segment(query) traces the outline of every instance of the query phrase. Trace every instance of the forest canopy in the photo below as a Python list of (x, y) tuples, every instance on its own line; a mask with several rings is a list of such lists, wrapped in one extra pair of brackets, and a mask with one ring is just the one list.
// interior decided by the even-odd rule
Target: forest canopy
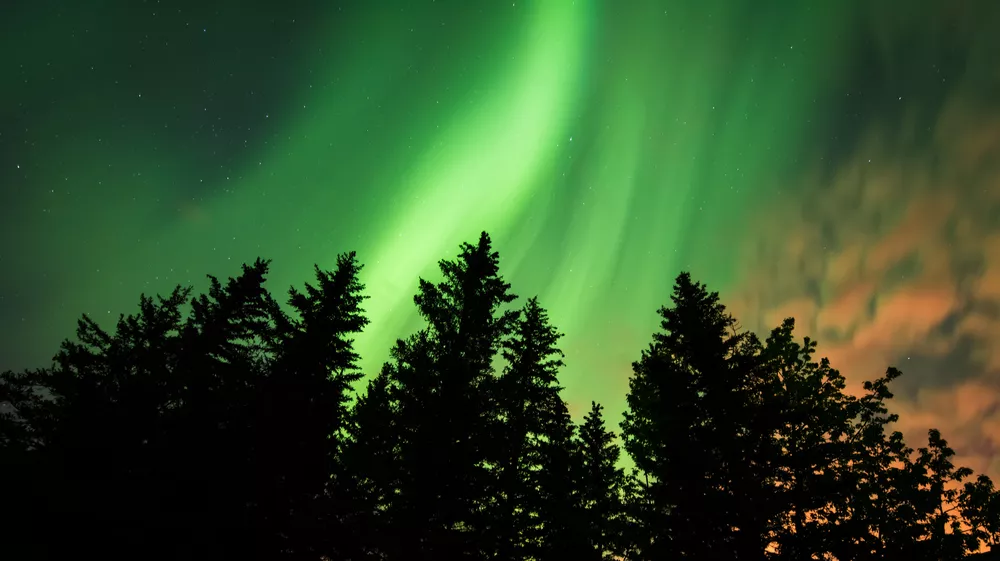
[[(648, 348), (636, 349), (623, 420), (613, 428), (596, 400), (582, 420), (574, 421), (561, 394), (561, 334), (537, 298), (518, 299), (501, 273), (499, 256), (486, 233), (439, 264), (439, 279), (419, 279), (414, 301), (424, 327), (396, 341), (379, 372), (361, 372), (352, 339), (367, 326), (360, 263), (353, 252), (340, 255), (332, 271), (315, 267), (313, 282), (288, 290), (283, 306), (265, 286), (270, 262), (258, 260), (224, 282), (212, 276), (206, 295), (179, 286), (167, 296), (140, 296), (138, 311), (108, 330), (85, 315), (48, 367), (0, 376), (0, 462), (4, 484), (3, 552), (9, 559), (80, 559), (543, 560), (939, 560), (960, 559), (1000, 543), (1000, 495), (989, 478), (953, 463), (954, 452), (936, 429), (915, 449), (894, 428), (891, 383), (902, 374), (893, 367), (864, 384), (861, 396), (847, 393), (844, 376), (818, 353), (816, 340), (796, 338), (791, 317), (762, 338), (740, 329), (714, 292), (685, 273), (677, 275)], [(353, 385), (368, 378), (365, 390), (355, 395)], [(620, 459), (627, 456), (635, 467), (626, 472)]]

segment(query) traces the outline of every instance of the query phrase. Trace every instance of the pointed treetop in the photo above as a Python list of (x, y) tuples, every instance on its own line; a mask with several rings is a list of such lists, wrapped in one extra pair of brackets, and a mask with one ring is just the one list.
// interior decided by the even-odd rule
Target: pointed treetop
[[(482, 320), (493, 317), (503, 305), (513, 301), (518, 297), (510, 292), (510, 284), (504, 281), (499, 269), (499, 253), (493, 250), (487, 233), (483, 231), (477, 245), (463, 242), (456, 260), (440, 260), (439, 266), (444, 278), (436, 284), (420, 278), (418, 292), (414, 297), (414, 302), (435, 333), (450, 337), (462, 332), (473, 339), (483, 334), (492, 340), (496, 334), (506, 331), (514, 313), (506, 313), (482, 326)], [(476, 336), (473, 331), (481, 333)]]

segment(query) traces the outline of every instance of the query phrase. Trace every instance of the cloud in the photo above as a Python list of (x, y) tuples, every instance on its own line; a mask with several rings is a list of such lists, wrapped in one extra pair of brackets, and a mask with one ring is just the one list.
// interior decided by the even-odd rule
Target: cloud
[(765, 333), (787, 315), (796, 317), (799, 334), (818, 337), (820, 356), (829, 356), (855, 392), (863, 380), (879, 377), (890, 364), (905, 372), (895, 387), (895, 408), (901, 415), (900, 427), (912, 447), (925, 445), (928, 428), (940, 428), (964, 464), (1000, 479), (1000, 345), (1000, 227), (1000, 110), (968, 89), (954, 91), (940, 106), (926, 131), (913, 132), (918, 119), (904, 117), (896, 125), (872, 125), (835, 169), (804, 174), (798, 197), (787, 198), (764, 214), (744, 249), (739, 292), (732, 294), (732, 309), (747, 328)]

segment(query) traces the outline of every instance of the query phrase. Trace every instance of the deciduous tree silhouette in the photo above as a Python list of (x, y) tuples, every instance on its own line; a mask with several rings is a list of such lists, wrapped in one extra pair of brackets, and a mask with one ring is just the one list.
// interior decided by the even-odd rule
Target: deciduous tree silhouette
[(821, 557), (829, 548), (827, 531), (831, 514), (831, 502), (850, 495), (852, 491), (843, 477), (849, 466), (850, 452), (847, 436), (851, 431), (851, 420), (857, 401), (844, 393), (845, 379), (824, 359), (817, 363), (813, 359), (817, 343), (807, 337), (800, 346), (793, 338), (794, 322), (790, 317), (771, 333), (757, 358), (759, 375), (763, 381), (762, 394), (751, 427), (758, 443), (754, 463), (766, 475), (760, 479), (771, 493), (763, 493), (764, 500), (757, 502), (758, 517), (767, 523), (766, 537), (785, 559)]
[(641, 527), (629, 557), (640, 559), (759, 559), (763, 558), (860, 560), (889, 559), (957, 559), (998, 538), (997, 494), (986, 476), (962, 485), (972, 471), (952, 465), (953, 452), (935, 430), (930, 432), (929, 445), (914, 454), (898, 431), (886, 431), (899, 417), (888, 410), (889, 384), (900, 372), (890, 367), (885, 377), (864, 384), (866, 394), (858, 398), (845, 394), (843, 377), (825, 360), (813, 362), (816, 343), (806, 338), (802, 346), (792, 340), (793, 320), (786, 320), (762, 345), (751, 335), (739, 333), (715, 295), (682, 273), (674, 286), (673, 307), (660, 309), (664, 328), (634, 367), (623, 428), (626, 448), (636, 462), (640, 477), (632, 479), (632, 514)]

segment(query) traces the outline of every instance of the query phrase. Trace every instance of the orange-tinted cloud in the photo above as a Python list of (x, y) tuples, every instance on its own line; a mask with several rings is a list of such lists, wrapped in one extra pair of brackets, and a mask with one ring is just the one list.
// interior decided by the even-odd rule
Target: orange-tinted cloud
[(928, 135), (913, 135), (909, 126), (873, 128), (833, 173), (814, 173), (803, 179), (800, 201), (784, 201), (765, 216), (743, 252), (741, 294), (728, 295), (732, 309), (746, 327), (765, 333), (787, 315), (796, 317), (799, 334), (818, 338), (821, 356), (828, 356), (856, 390), (864, 379), (879, 377), (890, 364), (905, 372), (896, 387), (895, 410), (901, 414), (900, 428), (913, 448), (926, 444), (926, 430), (937, 427), (958, 453), (960, 462), (1000, 480), (1000, 251), (1000, 108), (988, 105), (974, 94), (955, 95), (941, 109)]

